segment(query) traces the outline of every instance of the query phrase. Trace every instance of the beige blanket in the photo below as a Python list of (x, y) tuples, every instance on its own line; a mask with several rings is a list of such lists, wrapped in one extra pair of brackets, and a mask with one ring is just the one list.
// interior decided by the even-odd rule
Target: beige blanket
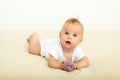
[[(84, 52), (89, 59), (90, 63), (90, 66), (86, 68), (80, 70), (76, 70), (72, 72), (69, 72), (63, 71), (59, 69), (53, 69), (48, 67), (46, 59), (42, 57), (30, 54), (27, 52), (27, 48), (28, 44), (26, 41), (27, 36), (31, 34), (34, 31), (0, 31), (0, 80), (44, 80), (120, 80), (120, 30), (86, 30), (84, 33), (84, 38), (82, 43), (81, 46), (83, 48)], [(57, 37), (59, 32), (57, 31), (37, 31), (40, 35), (40, 39), (43, 39)]]

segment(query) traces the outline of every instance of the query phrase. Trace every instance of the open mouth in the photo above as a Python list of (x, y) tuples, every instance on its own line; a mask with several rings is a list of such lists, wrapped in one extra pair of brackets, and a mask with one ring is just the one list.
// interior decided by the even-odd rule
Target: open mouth
[(66, 41), (67, 44), (71, 44), (71, 42), (70, 41)]

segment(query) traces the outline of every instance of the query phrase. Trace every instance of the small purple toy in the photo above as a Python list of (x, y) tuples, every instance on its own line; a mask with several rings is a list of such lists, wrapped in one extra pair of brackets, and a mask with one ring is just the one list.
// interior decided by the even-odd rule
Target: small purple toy
[(68, 72), (73, 71), (75, 67), (73, 62), (71, 61), (65, 61), (63, 65), (63, 70), (68, 71)]

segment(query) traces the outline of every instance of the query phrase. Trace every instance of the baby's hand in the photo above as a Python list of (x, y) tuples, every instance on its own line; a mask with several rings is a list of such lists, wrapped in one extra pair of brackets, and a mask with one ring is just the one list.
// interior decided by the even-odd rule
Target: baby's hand
[(62, 61), (59, 66), (61, 70), (62, 68), (63, 70), (63, 66), (65, 61)]
[(77, 64), (73, 64), (75, 65), (75, 69), (78, 70), (80, 69), (79, 65), (76, 63)]

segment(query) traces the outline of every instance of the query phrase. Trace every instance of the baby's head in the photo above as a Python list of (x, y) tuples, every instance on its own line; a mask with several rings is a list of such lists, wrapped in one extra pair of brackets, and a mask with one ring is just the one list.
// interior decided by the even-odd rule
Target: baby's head
[(71, 18), (67, 20), (64, 24), (60, 32), (60, 41), (62, 46), (66, 48), (70, 48), (73, 49), (74, 48), (82, 41), (83, 37), (83, 27), (79, 20), (75, 18)]

